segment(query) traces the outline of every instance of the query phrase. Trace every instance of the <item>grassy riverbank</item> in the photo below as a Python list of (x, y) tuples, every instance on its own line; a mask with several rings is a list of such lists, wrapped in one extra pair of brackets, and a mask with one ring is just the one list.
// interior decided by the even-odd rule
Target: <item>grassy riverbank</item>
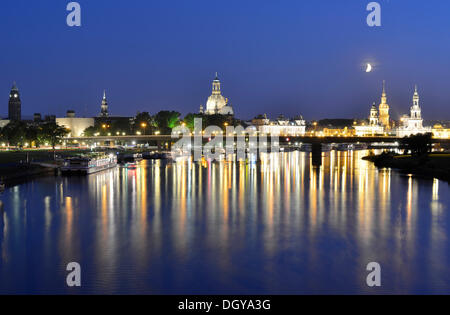
[(374, 162), (375, 166), (382, 168), (393, 168), (398, 169), (404, 172), (430, 178), (436, 178), (450, 182), (450, 153), (432, 153), (419, 156), (405, 155), (397, 155), (390, 153), (384, 154), (373, 156), (368, 156), (363, 159)]
[(59, 150), (54, 153), (53, 150), (21, 150), (17, 151), (0, 151), (0, 179), (8, 186), (21, 182), (35, 176), (45, 175), (54, 173), (54, 169), (40, 166), (34, 163), (55, 163), (54, 157), (56, 153), (57, 158), (64, 158), (87, 152), (86, 150)]

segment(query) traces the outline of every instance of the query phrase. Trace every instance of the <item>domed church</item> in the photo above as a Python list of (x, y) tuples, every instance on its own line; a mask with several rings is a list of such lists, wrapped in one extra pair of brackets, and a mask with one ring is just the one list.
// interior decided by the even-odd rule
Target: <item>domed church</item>
[(206, 104), (206, 109), (205, 111), (202, 104), (200, 107), (200, 112), (209, 115), (217, 114), (226, 115), (234, 115), (233, 107), (229, 104), (228, 99), (221, 95), (221, 83), (216, 72), (216, 76), (212, 84), (212, 93), (209, 97)]

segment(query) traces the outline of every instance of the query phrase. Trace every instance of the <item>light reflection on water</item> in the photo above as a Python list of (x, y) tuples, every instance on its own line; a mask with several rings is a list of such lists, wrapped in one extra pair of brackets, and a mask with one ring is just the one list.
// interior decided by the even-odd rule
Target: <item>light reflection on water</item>
[[(207, 162), (198, 163), (184, 162), (171, 163), (144, 161), (135, 169), (120, 168), (84, 177), (53, 177), (41, 178), (7, 190), (1, 197), (0, 228), (0, 293), (222, 293), (226, 294), (297, 293), (448, 293), (450, 282), (447, 270), (450, 261), (448, 236), (450, 217), (447, 213), (449, 202), (449, 186), (445, 182), (408, 177), (391, 170), (379, 170), (361, 159), (367, 152), (333, 152), (325, 153), (321, 168), (312, 167), (310, 154), (298, 152), (263, 155), (260, 163)], [(366, 265), (373, 260), (382, 265), (382, 289), (370, 289), (365, 285)], [(66, 265), (74, 260), (82, 265), (82, 288), (65, 288)]]

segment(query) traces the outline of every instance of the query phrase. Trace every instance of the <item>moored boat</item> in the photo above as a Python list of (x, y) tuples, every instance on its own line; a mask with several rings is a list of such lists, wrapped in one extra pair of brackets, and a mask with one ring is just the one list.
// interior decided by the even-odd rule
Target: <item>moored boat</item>
[(117, 166), (117, 156), (110, 154), (112, 155), (93, 155), (87, 156), (73, 157), (65, 159), (62, 167), (61, 168), (61, 172), (64, 174), (76, 173), (83, 174), (90, 174), (108, 169), (113, 168)]

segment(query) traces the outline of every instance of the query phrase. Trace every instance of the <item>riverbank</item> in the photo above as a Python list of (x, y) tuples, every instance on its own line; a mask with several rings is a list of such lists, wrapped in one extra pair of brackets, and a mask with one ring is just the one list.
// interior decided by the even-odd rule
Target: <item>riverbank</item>
[(53, 150), (21, 150), (17, 151), (4, 151), (0, 152), (0, 179), (7, 187), (19, 184), (37, 176), (55, 175), (55, 168), (58, 162), (55, 161), (55, 156), (60, 160), (70, 156), (74, 156), (81, 153), (85, 152), (85, 150), (58, 150), (55, 154)]
[(402, 155), (398, 155), (390, 153), (382, 153), (384, 154), (364, 157), (363, 159), (373, 162), (377, 168), (394, 168), (406, 173), (414, 174), (422, 177), (431, 178), (435, 178), (449, 182), (450, 182), (450, 153), (433, 153), (426, 155), (420, 156)]
[[(0, 151), (0, 184), (2, 183), (9, 187), (22, 183), (37, 176), (44, 176), (56, 174), (64, 159), (93, 152), (88, 149), (67, 149), (57, 150), (35, 149), (33, 150)], [(139, 152), (134, 150), (121, 150), (121, 154), (133, 154)], [(100, 152), (107, 151), (107, 149), (99, 151)]]

